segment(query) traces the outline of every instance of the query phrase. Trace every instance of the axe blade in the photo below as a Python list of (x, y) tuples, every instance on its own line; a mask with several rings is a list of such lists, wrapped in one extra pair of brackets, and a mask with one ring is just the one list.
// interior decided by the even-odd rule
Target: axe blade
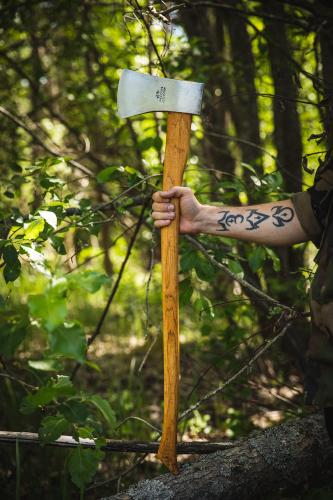
[(196, 115), (200, 115), (201, 109), (202, 97), (204, 84), (188, 81), (157, 77), (125, 69), (123, 71), (119, 82), (117, 100), (119, 117), (124, 118), (152, 111), (169, 111), (187, 113)]

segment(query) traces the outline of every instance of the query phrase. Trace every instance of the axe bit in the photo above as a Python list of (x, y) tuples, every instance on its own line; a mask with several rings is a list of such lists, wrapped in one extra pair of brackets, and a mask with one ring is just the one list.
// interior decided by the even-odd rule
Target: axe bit
[[(203, 90), (203, 84), (194, 82), (157, 77), (125, 69), (122, 73), (118, 88), (118, 110), (120, 117), (124, 118), (152, 111), (168, 111), (165, 155), (163, 173), (163, 190), (167, 191), (174, 186), (181, 185), (188, 155), (192, 115), (200, 115)], [(172, 199), (175, 206), (175, 218), (170, 225), (161, 229), (162, 290), (163, 328), (164, 376), (164, 405), (163, 430), (157, 457), (173, 474), (178, 474), (178, 469), (176, 453), (180, 371), (179, 359), (179, 307), (178, 266), (179, 217), (179, 199)]]

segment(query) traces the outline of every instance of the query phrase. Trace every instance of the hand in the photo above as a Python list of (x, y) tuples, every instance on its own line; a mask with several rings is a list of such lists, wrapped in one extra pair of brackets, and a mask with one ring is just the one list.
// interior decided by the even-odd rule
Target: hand
[(180, 198), (180, 233), (196, 233), (200, 232), (200, 220), (203, 207), (196, 199), (191, 189), (187, 187), (178, 187), (176, 186), (167, 191), (158, 191), (153, 194), (152, 216), (154, 220), (155, 227), (160, 228), (168, 226), (175, 217), (175, 208), (171, 201), (172, 198)]

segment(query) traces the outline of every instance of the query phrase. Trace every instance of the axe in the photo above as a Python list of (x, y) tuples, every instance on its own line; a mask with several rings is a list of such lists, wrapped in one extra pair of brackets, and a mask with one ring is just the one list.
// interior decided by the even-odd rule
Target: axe
[[(123, 70), (118, 87), (118, 110), (120, 117), (124, 118), (152, 111), (168, 111), (165, 155), (163, 173), (163, 191), (167, 191), (174, 186), (181, 185), (188, 154), (192, 114), (200, 115), (203, 89), (203, 84), (194, 82), (177, 80), (153, 76), (129, 70)], [(175, 206), (175, 218), (168, 226), (161, 229), (162, 292), (163, 326), (164, 378), (164, 407), (163, 430), (157, 456), (160, 461), (174, 474), (178, 473), (176, 453), (180, 370), (179, 363), (179, 327), (178, 252), (179, 228), (179, 199), (172, 199)]]

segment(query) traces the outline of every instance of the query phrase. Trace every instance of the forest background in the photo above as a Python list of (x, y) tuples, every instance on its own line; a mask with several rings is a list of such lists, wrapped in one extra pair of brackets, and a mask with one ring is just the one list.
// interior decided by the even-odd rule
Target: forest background
[[(178, 2), (72, 0), (68, 1), (2, 1), (0, 7), (0, 256), (0, 366), (0, 421), (2, 430), (38, 432), (43, 446), (63, 434), (96, 439), (96, 450), (1, 445), (0, 473), (3, 498), (78, 498), (99, 498), (123, 488), (131, 482), (156, 474), (161, 467), (151, 454), (141, 461), (132, 454), (105, 454), (99, 449), (105, 438), (157, 440), (161, 426), (163, 391), (161, 320), (161, 275), (159, 233), (152, 228), (151, 194), (161, 187), (166, 115), (151, 113), (122, 121), (117, 114), (116, 95), (121, 70), (127, 68), (159, 76), (205, 82), (203, 114), (193, 120), (190, 156), (184, 180), (202, 203), (243, 204), (281, 200), (312, 185), (315, 172), (332, 150), (333, 138), (331, 123), (333, 75), (333, 8), (329, 0), (206, 1)], [(296, 245), (292, 248), (269, 248), (222, 238), (196, 236), (180, 238), (181, 352), (180, 439), (229, 440), (306, 413), (302, 391), (304, 359), (309, 328), (308, 290), (315, 267), (313, 261), (316, 250), (312, 243)], [(278, 327), (289, 307), (297, 310), (297, 318), (281, 332)], [(239, 370), (232, 383), (224, 385)]]

